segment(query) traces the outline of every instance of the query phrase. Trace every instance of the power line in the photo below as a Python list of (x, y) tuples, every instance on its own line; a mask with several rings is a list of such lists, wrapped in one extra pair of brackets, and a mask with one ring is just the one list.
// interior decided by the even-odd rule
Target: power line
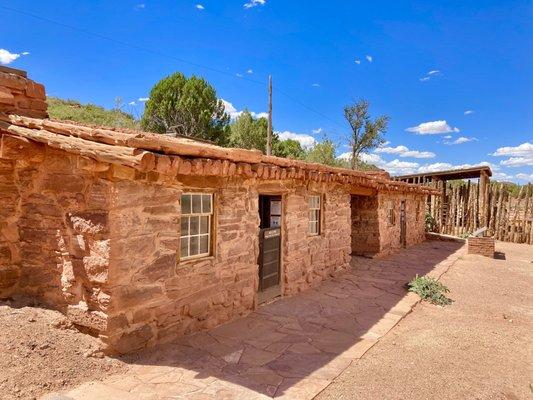
[[(231, 73), (198, 63), (180, 58), (176, 56), (120, 40), (95, 32), (80, 28), (35, 14), (10, 7), (2, 5), (0, 5), (0, 8), (16, 13), (32, 18), (50, 23), (62, 27), (117, 44), (159, 56), (164, 57), (199, 68), (218, 73), (236, 79), (241, 80), (260, 85), (264, 85), (266, 83), (243, 76), (236, 76)], [(342, 125), (319, 111), (309, 106), (280, 89), (276, 90), (282, 95), (306, 109), (337, 125), (342, 127)]]

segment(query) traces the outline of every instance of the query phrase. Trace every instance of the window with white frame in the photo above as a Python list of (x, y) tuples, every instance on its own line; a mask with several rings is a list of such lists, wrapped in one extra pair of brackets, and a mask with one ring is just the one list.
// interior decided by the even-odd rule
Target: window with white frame
[(321, 227), (321, 196), (317, 195), (309, 196), (309, 235), (319, 235)]
[(181, 197), (181, 245), (180, 258), (184, 259), (201, 257), (210, 255), (211, 243), (211, 231), (213, 211), (213, 195), (208, 193), (183, 193)]

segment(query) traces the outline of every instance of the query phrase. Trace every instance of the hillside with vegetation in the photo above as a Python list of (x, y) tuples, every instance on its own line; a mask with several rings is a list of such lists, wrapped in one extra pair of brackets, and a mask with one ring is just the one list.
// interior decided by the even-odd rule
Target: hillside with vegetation
[(130, 114), (116, 108), (110, 110), (100, 106), (92, 104), (83, 104), (78, 101), (69, 99), (66, 100), (54, 97), (48, 97), (47, 100), (50, 118), (61, 120), (66, 120), (85, 124), (119, 128), (138, 128), (138, 121)]

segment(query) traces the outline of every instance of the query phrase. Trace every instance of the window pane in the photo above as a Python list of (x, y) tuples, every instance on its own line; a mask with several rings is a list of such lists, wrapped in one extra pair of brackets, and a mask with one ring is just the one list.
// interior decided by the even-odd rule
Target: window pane
[(182, 237), (181, 240), (181, 244), (180, 257), (188, 257), (189, 255), (188, 248), (189, 238), (187, 237)]
[(318, 223), (316, 222), (309, 222), (309, 233), (312, 234), (317, 234), (318, 232)]
[(189, 217), (182, 217), (181, 220), (181, 236), (185, 236), (189, 235)]
[(204, 254), (209, 253), (209, 235), (204, 235), (200, 236), (200, 254)]
[(309, 207), (312, 209), (316, 209), (320, 207), (320, 200), (319, 196), (311, 196), (309, 200)]
[(318, 221), (319, 210), (310, 210), (309, 213), (309, 218), (311, 222)]
[(190, 214), (191, 212), (191, 195), (186, 194), (181, 196), (181, 210), (182, 214)]
[(198, 216), (194, 216), (190, 217), (190, 227), (189, 234), (192, 235), (197, 235), (199, 232), (199, 223), (200, 217)]
[(204, 216), (200, 217), (200, 233), (203, 234), (209, 233), (209, 216)]
[(192, 195), (192, 212), (195, 213), (201, 213), (201, 195)]
[(210, 195), (202, 195), (202, 212), (205, 213), (211, 213), (212, 207), (211, 200), (212, 196)]
[(191, 256), (199, 254), (199, 237), (197, 236), (190, 238), (190, 256)]

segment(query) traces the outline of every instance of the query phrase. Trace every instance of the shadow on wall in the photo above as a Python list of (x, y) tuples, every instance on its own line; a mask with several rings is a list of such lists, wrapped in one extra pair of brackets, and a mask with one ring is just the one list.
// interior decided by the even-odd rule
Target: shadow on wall
[[(138, 365), (168, 366), (176, 368), (167, 379), (160, 379), (162, 385), (173, 391), (180, 385), (180, 391), (198, 392), (209, 385), (209, 390), (230, 385), (234, 390), (251, 391), (271, 397), (292, 396), (300, 390), (307, 393), (316, 389), (316, 394), (361, 354), (361, 350), (387, 332), (391, 325), (390, 320), (396, 321), (400, 319), (402, 305), (397, 304), (408, 294), (403, 285), (417, 275), (427, 274), (463, 246), (459, 242), (428, 241), (378, 261), (354, 256), (351, 269), (314, 288), (292, 297), (284, 298), (259, 308), (254, 313), (206, 332), (183, 337), (172, 343), (143, 353), (122, 357), (127, 362)], [(134, 379), (144, 381), (141, 373)], [(159, 372), (170, 373), (169, 369)]]

